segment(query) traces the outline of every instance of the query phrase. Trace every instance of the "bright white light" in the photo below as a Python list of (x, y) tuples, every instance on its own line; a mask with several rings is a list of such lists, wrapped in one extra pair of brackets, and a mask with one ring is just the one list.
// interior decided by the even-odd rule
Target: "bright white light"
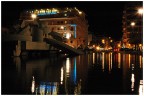
[(31, 92), (34, 93), (35, 89), (35, 84), (34, 75), (33, 77), (31, 89)]
[(37, 17), (37, 15), (35, 14), (31, 14), (31, 17), (34, 19), (38, 18)]
[(59, 28), (63, 30), (64, 28), (64, 26), (62, 26)]
[(133, 92), (134, 90), (134, 83), (135, 81), (134, 74), (131, 74), (131, 88)]
[(79, 10), (79, 14), (82, 14), (81, 10), (80, 12)]
[(68, 78), (70, 74), (70, 59), (68, 57), (66, 60), (66, 72)]
[(63, 84), (63, 66), (61, 69), (61, 84)]
[(98, 50), (100, 50), (100, 47), (98, 46), (95, 48)]
[(143, 80), (140, 80), (139, 91), (139, 95), (142, 96), (143, 96)]
[(66, 37), (68, 40), (71, 36), (71, 34), (70, 33), (66, 33)]
[(131, 22), (131, 26), (135, 26), (135, 22)]
[(138, 14), (143, 14), (143, 9), (141, 8), (139, 9), (138, 10)]

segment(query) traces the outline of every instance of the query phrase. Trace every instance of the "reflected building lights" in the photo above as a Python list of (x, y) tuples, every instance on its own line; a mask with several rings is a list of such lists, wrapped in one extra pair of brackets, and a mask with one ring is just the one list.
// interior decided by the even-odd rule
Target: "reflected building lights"
[(104, 52), (102, 52), (102, 69), (104, 72), (104, 60), (105, 60), (104, 56)]
[(93, 64), (95, 64), (95, 53), (93, 53)]
[(69, 77), (70, 73), (70, 59), (68, 57), (66, 60), (66, 76)]
[(130, 63), (131, 59), (131, 55), (129, 53), (128, 55), (129, 67), (130, 69), (130, 65), (131, 61)]
[(46, 87), (45, 83), (41, 84), (40, 85), (40, 95), (45, 95), (45, 87)]
[(32, 85), (31, 88), (31, 92), (34, 93), (35, 91), (35, 80), (33, 75)]
[(143, 63), (142, 58), (142, 56), (141, 55), (139, 56), (140, 68), (142, 67), (142, 61)]
[(132, 64), (132, 72), (134, 69), (134, 64)]
[(131, 90), (134, 91), (134, 84), (135, 80), (133, 72), (131, 75)]
[(140, 80), (139, 91), (139, 95), (142, 96), (143, 96), (143, 80)]
[(110, 53), (111, 60), (110, 58), (111, 62), (111, 70), (112, 68), (112, 53)]
[(108, 58), (109, 56), (109, 73), (111, 70), (111, 59), (110, 55), (111, 57), (110, 52)]
[(61, 69), (61, 76), (60, 81), (61, 79), (61, 84), (63, 84), (63, 66)]
[(109, 59), (109, 73), (111, 71), (112, 67), (112, 53), (109, 53), (109, 57), (108, 55)]
[(76, 78), (77, 80), (76, 76), (77, 77), (76, 73), (77, 75), (76, 66), (76, 58), (74, 58), (74, 64), (73, 75), (73, 79), (75, 85), (76, 83)]
[(121, 53), (118, 53), (118, 68), (122, 67), (121, 66)]

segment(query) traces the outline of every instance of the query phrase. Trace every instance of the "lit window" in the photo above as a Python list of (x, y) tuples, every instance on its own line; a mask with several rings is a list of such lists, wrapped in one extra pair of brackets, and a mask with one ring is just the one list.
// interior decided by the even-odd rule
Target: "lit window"
[(67, 21), (63, 22), (66, 24), (67, 24)]
[(60, 29), (63, 30), (64, 28), (64, 26), (61, 26)]
[(67, 14), (64, 14), (64, 16), (67, 16)]

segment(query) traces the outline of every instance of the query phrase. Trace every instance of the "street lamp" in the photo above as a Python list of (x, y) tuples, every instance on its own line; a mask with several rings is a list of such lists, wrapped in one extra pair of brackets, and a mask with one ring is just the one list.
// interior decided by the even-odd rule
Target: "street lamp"
[(142, 15), (143, 13), (143, 8), (139, 8), (138, 10), (138, 14)]
[(131, 26), (134, 27), (135, 26), (135, 22), (131, 22)]
[(105, 40), (103, 38), (102, 41), (103, 45), (105, 42)]
[(32, 19), (36, 19), (37, 17), (37, 15), (35, 14), (31, 14)]

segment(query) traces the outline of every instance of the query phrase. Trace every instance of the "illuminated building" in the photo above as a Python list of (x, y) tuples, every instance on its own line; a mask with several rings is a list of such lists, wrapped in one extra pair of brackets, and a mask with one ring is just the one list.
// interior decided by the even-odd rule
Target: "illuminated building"
[(123, 45), (122, 43), (122, 48), (132, 48), (136, 50), (142, 50), (142, 46), (139, 46), (139, 44), (142, 44), (142, 37), (143, 39), (142, 35), (143, 36), (142, 32), (143, 34), (142, 30), (143, 32), (142, 25), (143, 25), (142, 22), (142, 12), (143, 12), (141, 8), (142, 8), (142, 2), (136, 2), (134, 3), (128, 3), (125, 7), (124, 11), (123, 12), (123, 32), (122, 41)]
[[(85, 20), (85, 13), (79, 10), (75, 7), (76, 8), (57, 8), (41, 9), (37, 9), (26, 11), (21, 13), (20, 18), (20, 20), (24, 20), (26, 25), (31, 23), (34, 22), (34, 17), (32, 20), (31, 16), (38, 18), (40, 24), (41, 24), (43, 36), (41, 38), (49, 38), (49, 34), (52, 32), (58, 33), (59, 35), (62, 39), (62, 41), (71, 46), (75, 48), (77, 48), (81, 45), (82, 47), (86, 47), (88, 43), (88, 27), (87, 20)], [(42, 40), (44, 39), (40, 39)]]

